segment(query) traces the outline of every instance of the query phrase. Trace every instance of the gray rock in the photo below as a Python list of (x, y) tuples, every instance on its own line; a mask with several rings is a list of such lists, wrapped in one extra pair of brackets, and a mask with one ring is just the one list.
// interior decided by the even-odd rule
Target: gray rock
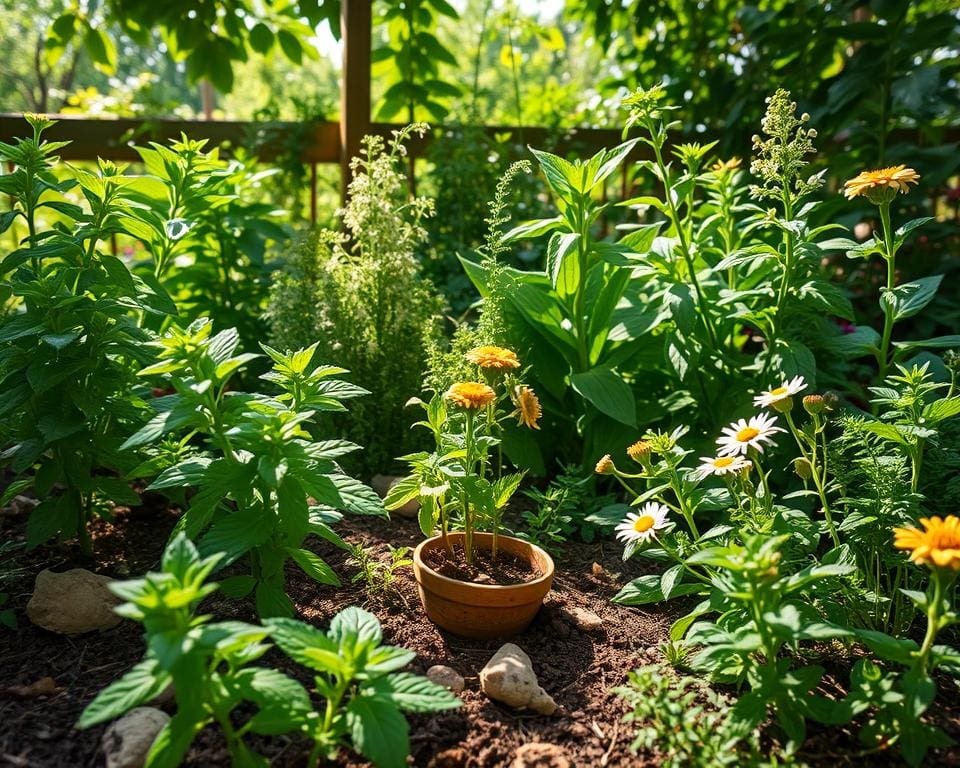
[(45, 569), (37, 575), (34, 592), (27, 605), (26, 612), (29, 618), (35, 625), (59, 634), (72, 635), (113, 628), (122, 620), (112, 609), (121, 601), (108, 590), (107, 586), (112, 580), (108, 577), (92, 573), (84, 569), (73, 569), (59, 574)]
[(516, 708), (527, 708), (546, 715), (552, 715), (558, 707), (551, 696), (540, 687), (530, 659), (524, 651), (513, 643), (505, 643), (480, 671), (481, 690), (488, 696)]
[(595, 613), (589, 610), (578, 607), (572, 607), (567, 609), (568, 612), (575, 625), (580, 629), (587, 632), (593, 632), (601, 629), (604, 625), (603, 619)]
[(452, 668), (444, 665), (434, 665), (427, 670), (426, 677), (436, 684), (446, 688), (454, 693), (459, 693), (463, 691), (465, 686), (465, 681), (462, 675)]
[(112, 723), (104, 734), (101, 744), (106, 757), (106, 768), (142, 768), (152, 745), (157, 735), (171, 719), (163, 710), (150, 707), (137, 707)]

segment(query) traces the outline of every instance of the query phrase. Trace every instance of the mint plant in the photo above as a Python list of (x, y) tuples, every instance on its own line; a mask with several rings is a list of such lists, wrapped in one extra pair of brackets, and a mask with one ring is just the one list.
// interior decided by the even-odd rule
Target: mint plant
[[(131, 312), (165, 318), (177, 310), (161, 286), (150, 277), (133, 275), (123, 261), (103, 249), (113, 235), (128, 231), (143, 180), (131, 177), (113, 163), (101, 161), (94, 172), (68, 167), (68, 178), (60, 179), (54, 172), (62, 142), (45, 142), (43, 133), (53, 122), (30, 116), (31, 136), (11, 144), (0, 143), (0, 159), (13, 165), (14, 171), (0, 177), (0, 191), (13, 197), (12, 209), (0, 216), (0, 233), (25, 224), (27, 235), (0, 263), (0, 299), (13, 302), (15, 311), (0, 316), (0, 384), (4, 391), (0, 412), (5, 443), (0, 459), (18, 477), (10, 487), (15, 495), (29, 488), (41, 502), (30, 514), (26, 542), (33, 548), (55, 536), (78, 538), (85, 553), (93, 551), (87, 524), (96, 515), (109, 515), (106, 500), (135, 506), (140, 500), (121, 475), (138, 463), (137, 456), (119, 451), (123, 438), (146, 417), (144, 402), (133, 395), (136, 370), (151, 361), (150, 333), (139, 327)], [(66, 194), (79, 191), (83, 205), (69, 201)]]
[[(236, 621), (210, 623), (210, 616), (195, 615), (200, 602), (219, 588), (205, 580), (223, 559), (220, 553), (204, 558), (182, 532), (166, 548), (159, 573), (148, 573), (145, 578), (112, 584), (111, 589), (126, 601), (116, 612), (143, 624), (147, 648), (145, 658), (127, 674), (100, 692), (84, 711), (76, 726), (82, 729), (110, 720), (154, 698), (172, 684), (178, 711), (153, 742), (146, 760), (147, 768), (173, 768), (181, 763), (197, 734), (207, 725), (216, 724), (224, 735), (233, 766), (269, 766), (269, 761), (250, 747), (243, 738), (248, 734), (275, 735), (292, 732), (312, 740), (310, 766), (333, 757), (341, 746), (353, 746), (379, 768), (404, 766), (409, 752), (408, 729), (402, 711), (428, 712), (461, 706), (456, 696), (423, 677), (399, 671), (415, 657), (411, 651), (381, 644), (381, 629), (375, 617), (355, 607), (347, 608), (334, 617), (327, 633), (293, 619), (270, 619), (262, 626)], [(271, 649), (270, 638), (292, 659), (319, 673), (315, 678), (316, 693), (325, 702), (321, 712), (316, 709), (309, 693), (300, 683), (275, 669), (252, 665)]]
[(154, 343), (159, 361), (139, 372), (144, 377), (163, 376), (176, 393), (155, 399), (156, 416), (123, 444), (127, 449), (151, 444), (172, 433), (191, 435), (202, 443), (202, 452), (164, 469), (149, 487), (153, 489), (192, 487), (198, 489), (178, 525), (207, 554), (222, 553), (224, 565), (246, 556), (250, 574), (231, 578), (223, 585), (228, 594), (241, 597), (253, 591), (260, 616), (291, 615), (293, 607), (285, 592), (284, 563), (292, 558), (307, 575), (323, 584), (339, 584), (339, 579), (324, 561), (302, 545), (308, 533), (314, 533), (346, 549), (344, 542), (330, 528), (344, 510), (359, 514), (385, 514), (381, 502), (372, 489), (342, 473), (335, 459), (360, 447), (343, 440), (315, 440), (306, 429), (320, 413), (345, 411), (344, 401), (367, 392), (336, 377), (346, 371), (331, 365), (311, 365), (316, 346), (285, 354), (262, 345), (274, 367), (260, 378), (281, 390), (274, 396), (230, 390), (232, 378), (260, 354), (237, 353), (239, 338), (235, 328), (213, 334), (210, 319), (198, 319), (186, 329), (175, 327)]

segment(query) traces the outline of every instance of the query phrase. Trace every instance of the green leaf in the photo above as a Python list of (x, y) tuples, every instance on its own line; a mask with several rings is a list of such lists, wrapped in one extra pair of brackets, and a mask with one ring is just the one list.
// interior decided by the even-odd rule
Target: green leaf
[(287, 552), (306, 574), (319, 583), (338, 586), (340, 584), (340, 580), (330, 567), (317, 554), (305, 549), (287, 548)]
[(265, 54), (273, 47), (274, 41), (274, 36), (272, 31), (264, 23), (260, 22), (251, 28), (249, 35), (249, 41), (252, 49), (258, 53)]
[(573, 389), (601, 412), (622, 423), (636, 427), (636, 414), (635, 401), (632, 389), (620, 376), (608, 368), (597, 367), (585, 372), (573, 374), (570, 378)]
[(549, 276), (553, 287), (562, 298), (574, 295), (578, 291), (580, 280), (580, 265), (576, 246), (580, 238), (580, 234), (570, 232), (562, 233), (558, 232), (553, 234), (548, 244), (546, 258), (546, 271)]
[(239, 670), (230, 681), (231, 687), (235, 687), (246, 699), (253, 702), (259, 707), (259, 711), (249, 722), (249, 729), (255, 733), (270, 735), (285, 733), (296, 729), (297, 724), (304, 720), (313, 709), (308, 693), (301, 684), (276, 669), (257, 668)]
[[(665, 601), (661, 585), (661, 576), (653, 573), (638, 577), (627, 584), (611, 599), (616, 603), (623, 605), (643, 605)], [(672, 590), (672, 596), (677, 597), (696, 593), (705, 589), (704, 584), (682, 583), (674, 586)]]
[(354, 748), (374, 763), (379, 768), (405, 768), (410, 749), (407, 722), (397, 707), (391, 701), (378, 697), (358, 696), (353, 698), (347, 706), (346, 721), (351, 735)]
[(383, 502), (373, 489), (359, 481), (346, 475), (335, 474), (326, 476), (334, 485), (339, 498), (339, 504), (333, 505), (355, 514), (373, 515), (384, 517), (388, 514), (383, 506)]
[(935, 296), (943, 278), (941, 274), (914, 280), (896, 287), (891, 291), (884, 294), (884, 299), (892, 301), (894, 309), (894, 322), (914, 316), (930, 303)]
[(328, 636), (339, 645), (366, 644), (377, 645), (381, 642), (382, 634), (379, 622), (373, 614), (355, 606), (350, 606), (339, 613), (332, 619)]
[(340, 654), (338, 644), (317, 628), (291, 618), (266, 618), (263, 622), (271, 631), (271, 636), (281, 650), (297, 663), (323, 673), (343, 674), (344, 662)]
[(277, 34), (277, 37), (280, 47), (287, 59), (296, 64), (302, 63), (302, 43), (295, 35), (284, 29), (280, 29)]
[(447, 689), (432, 682), (424, 677), (410, 673), (396, 673), (376, 680), (371, 687), (379, 695), (387, 697), (402, 710), (421, 713), (442, 711), (462, 706), (460, 699)]
[(224, 566), (241, 556), (251, 549), (266, 541), (270, 534), (272, 526), (270, 518), (256, 510), (231, 512), (214, 524), (200, 542), (200, 551), (205, 556), (220, 552), (224, 554)]
[(172, 679), (168, 673), (160, 669), (156, 659), (149, 658), (140, 662), (121, 678), (102, 690), (84, 710), (75, 726), (81, 730), (116, 718), (145, 702), (154, 698), (164, 691), (170, 683)]

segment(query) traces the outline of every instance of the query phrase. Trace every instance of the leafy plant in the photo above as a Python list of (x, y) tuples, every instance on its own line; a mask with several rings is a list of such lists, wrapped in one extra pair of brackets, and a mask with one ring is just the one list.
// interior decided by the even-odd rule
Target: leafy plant
[[(436, 711), (461, 705), (456, 697), (422, 677), (397, 671), (412, 661), (414, 654), (401, 648), (381, 645), (381, 628), (373, 615), (351, 607), (334, 616), (327, 633), (293, 619), (273, 619), (260, 626), (234, 621), (210, 623), (210, 616), (196, 616), (197, 605), (219, 587), (205, 581), (223, 557), (220, 553), (204, 558), (182, 533), (171, 542), (163, 556), (160, 570), (141, 579), (111, 584), (111, 589), (126, 601), (117, 612), (144, 625), (147, 650), (143, 661), (96, 696), (80, 717), (76, 727), (85, 728), (110, 720), (152, 699), (172, 684), (177, 707), (176, 713), (155, 739), (146, 758), (148, 768), (179, 765), (199, 731), (213, 722), (222, 730), (233, 765), (266, 766), (270, 763), (243, 740), (247, 734), (274, 735), (292, 732), (302, 734), (314, 742), (309, 764), (316, 765), (321, 757), (332, 758), (339, 746), (351, 744), (380, 768), (405, 765), (409, 748), (407, 726), (400, 710)], [(292, 659), (321, 674), (315, 678), (317, 693), (325, 701), (322, 712), (317, 711), (306, 688), (279, 670), (251, 665), (270, 650), (270, 637)]]
[(367, 548), (361, 545), (353, 545), (351, 549), (351, 555), (348, 562), (359, 569), (352, 579), (353, 583), (364, 582), (368, 597), (373, 597), (386, 594), (392, 590), (399, 570), (412, 566), (413, 561), (410, 556), (411, 548), (404, 546), (396, 547), (388, 544), (389, 562), (382, 562)]
[(306, 724), (305, 731), (315, 741), (311, 761), (322, 757), (333, 758), (339, 746), (350, 744), (379, 768), (400, 768), (406, 764), (410, 748), (407, 723), (402, 712), (437, 712), (461, 706), (460, 700), (446, 689), (420, 676), (399, 671), (413, 660), (416, 654), (401, 647), (382, 645), (382, 630), (374, 615), (355, 607), (349, 607), (333, 617), (327, 633), (291, 619), (272, 619), (267, 622), (276, 643), (289, 657), (318, 674), (314, 678), (315, 693), (325, 701), (322, 717), (314, 718)]
[(356, 406), (349, 422), (335, 421), (346, 436), (370, 448), (357, 466), (369, 475), (385, 471), (400, 448), (412, 450), (404, 404), (421, 390), (421, 375), (425, 362), (425, 338), (433, 331), (434, 317), (440, 310), (439, 298), (421, 277), (415, 250), (424, 237), (423, 220), (432, 214), (432, 202), (423, 198), (410, 198), (405, 177), (398, 167), (405, 150), (403, 142), (414, 132), (426, 130), (422, 124), (397, 132), (387, 148), (379, 137), (367, 137), (363, 156), (353, 160), (353, 175), (343, 219), (348, 238), (329, 230), (321, 233), (297, 254), (293, 272), (278, 277), (272, 290), (267, 315), (272, 342), (276, 347), (305, 346), (317, 340), (321, 356), (339, 361), (373, 394), (367, 403)]
[(758, 730), (745, 731), (731, 715), (732, 704), (728, 698), (692, 677), (675, 677), (668, 668), (652, 665), (631, 671), (626, 685), (614, 689), (614, 693), (624, 699), (631, 708), (624, 721), (636, 725), (636, 734), (630, 749), (635, 753), (642, 750), (656, 754), (665, 768), (681, 768), (687, 766), (702, 768), (731, 765), (759, 765), (759, 745)]
[[(132, 395), (135, 371), (153, 358), (145, 344), (152, 335), (137, 324), (130, 311), (164, 317), (177, 310), (157, 281), (132, 274), (125, 263), (102, 248), (114, 234), (128, 231), (144, 180), (127, 176), (114, 164), (101, 160), (95, 172), (69, 167), (70, 178), (59, 180), (54, 172), (57, 151), (66, 143), (44, 141), (43, 132), (53, 124), (44, 118), (30, 116), (31, 137), (0, 146), (0, 156), (15, 168), (0, 178), (0, 190), (13, 197), (13, 208), (0, 216), (0, 233), (22, 221), (28, 234), (0, 264), (0, 295), (15, 302), (17, 311), (0, 317), (0, 379), (5, 391), (0, 413), (8, 441), (1, 458), (18, 477), (10, 487), (14, 495), (30, 487), (41, 502), (32, 512), (27, 526), (27, 546), (34, 547), (57, 535), (63, 538), (78, 537), (85, 552), (93, 549), (86, 525), (96, 514), (110, 514), (101, 499), (135, 506), (140, 500), (120, 476), (139, 462), (119, 449), (124, 437), (141, 422), (145, 413), (143, 401)], [(80, 191), (84, 206), (68, 201), (67, 192)], [(62, 222), (44, 229), (41, 223), (59, 216)]]
[(281, 390), (274, 396), (230, 390), (231, 379), (259, 355), (237, 352), (239, 338), (235, 328), (212, 334), (212, 321), (200, 318), (184, 330), (175, 327), (153, 344), (158, 350), (158, 362), (140, 371), (141, 376), (163, 376), (176, 393), (154, 399), (156, 415), (123, 445), (128, 449), (153, 443), (171, 432), (201, 437), (205, 454), (189, 457), (162, 471), (149, 487), (155, 489), (194, 487), (198, 489), (176, 528), (198, 541), (203, 554), (221, 553), (224, 565), (246, 555), (250, 573), (228, 579), (223, 586), (231, 596), (243, 596), (254, 590), (260, 616), (291, 615), (293, 607), (284, 590), (284, 564), (290, 558), (310, 577), (323, 584), (339, 584), (338, 578), (324, 561), (302, 545), (310, 532), (346, 549), (347, 545), (330, 528), (344, 510), (359, 514), (383, 514), (382, 502), (370, 488), (342, 473), (335, 459), (360, 447), (345, 440), (314, 440), (304, 427), (319, 413), (345, 411), (342, 401), (365, 394), (365, 390), (336, 378), (346, 370), (328, 365), (311, 366), (317, 345), (286, 355), (262, 344), (274, 367), (260, 378)]
[(612, 496), (595, 497), (590, 486), (590, 479), (582, 475), (579, 466), (567, 465), (549, 484), (544, 491), (534, 487), (523, 492), (536, 504), (535, 510), (525, 510), (522, 514), (525, 529), (516, 534), (545, 548), (564, 543), (576, 534), (585, 542), (593, 541), (599, 526), (592, 519), (593, 514), (609, 505)]

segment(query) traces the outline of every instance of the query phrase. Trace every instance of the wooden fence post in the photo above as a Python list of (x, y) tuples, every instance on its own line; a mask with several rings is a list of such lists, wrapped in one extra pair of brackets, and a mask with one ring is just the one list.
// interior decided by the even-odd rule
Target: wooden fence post
[(342, 48), (343, 52), (341, 91), (340, 140), (341, 182), (341, 199), (345, 204), (347, 189), (351, 179), (350, 160), (359, 153), (362, 137), (369, 133), (371, 121), (371, 76), (372, 0), (342, 0), (341, 9)]

